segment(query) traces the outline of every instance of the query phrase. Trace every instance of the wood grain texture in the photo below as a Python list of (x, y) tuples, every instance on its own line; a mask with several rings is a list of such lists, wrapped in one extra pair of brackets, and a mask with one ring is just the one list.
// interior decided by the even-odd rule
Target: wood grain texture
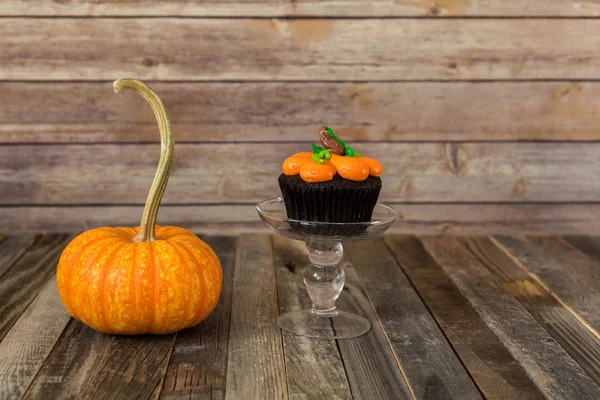
[(600, 384), (600, 337), (594, 332), (584, 325), (572, 311), (565, 307), (545, 288), (534, 279), (518, 264), (493, 242), (488, 238), (470, 238), (464, 240), (464, 244), (497, 279), (501, 282), (503, 286), (538, 322), (573, 358), (597, 384)]
[(299, 20), (237, 19), (156, 19), (72, 18), (68, 19), (0, 18), (0, 47), (4, 50), (0, 62), (0, 80), (111, 80), (121, 76), (132, 76), (146, 80), (346, 80), (359, 81), (389, 80), (572, 79), (595, 79), (599, 75), (597, 22), (593, 20), (547, 19), (518, 20), (508, 19), (382, 19)]
[(0, 398), (8, 399), (13, 398), (20, 398), (58, 339), (61, 333), (71, 318), (64, 308), (58, 294), (55, 278), (53, 276), (46, 284), (35, 299), (16, 322), (0, 343), (0, 354), (2, 358), (0, 365)]
[(597, 262), (600, 261), (600, 238), (596, 237), (584, 236), (567, 236), (563, 238), (584, 253), (589, 257)]
[[(13, 232), (81, 232), (92, 228), (104, 226), (139, 226), (144, 205), (140, 204), (133, 206), (84, 206), (62, 207), (0, 207), (0, 219), (5, 226)], [(233, 235), (243, 232), (250, 232), (258, 230), (269, 231), (265, 224), (257, 216), (255, 205), (243, 204), (239, 205), (179, 205), (175, 206), (161, 205), (158, 221), (160, 225), (180, 226), (196, 232), (216, 235), (225, 233)]]
[[(285, 357), (288, 392), (290, 399), (348, 399), (352, 398), (341, 355), (335, 340), (317, 340), (298, 336), (282, 331), (283, 345)], [(306, 252), (306, 245), (302, 242), (290, 240), (278, 235), (273, 235), (273, 251), (276, 274), (278, 301), (280, 314), (287, 312), (311, 308), (312, 304), (303, 282), (304, 270), (308, 263)]]
[(219, 257), (223, 270), (223, 285), (220, 299), (215, 310), (200, 324), (195, 327), (178, 332), (160, 396), (161, 399), (169, 400), (182, 399), (223, 399), (225, 395), (225, 385), (231, 311), (233, 277), (236, 242), (235, 237), (208, 237), (204, 239), (211, 247)]
[(493, 331), (488, 327), (478, 313), (427, 251), (419, 240), (411, 236), (387, 235), (383, 238), (433, 316), (479, 389), (486, 398), (509, 399), (543, 399), (543, 395)]
[(88, 0), (73, 2), (65, 2), (61, 0), (35, 0), (25, 3), (15, 0), (5, 0), (0, 9), (0, 15), (15, 16), (96, 16), (102, 15), (119, 16), (209, 16), (252, 16), (265, 17), (294, 16), (354, 16), (358, 17), (373, 16), (501, 16), (598, 16), (600, 12), (600, 5), (595, 1), (548, 0), (543, 3), (512, 0), (498, 2), (490, 0), (480, 0), (472, 2), (463, 0), (443, 0), (439, 1), (423, 0), (376, 0), (366, 4), (360, 1), (348, 0), (328, 0), (322, 1), (300, 0), (293, 1), (281, 0), (230, 1), (220, 2), (212, 0), (176, 1), (162, 2), (154, 0), (134, 1), (100, 0)]
[[(600, 162), (600, 143), (525, 143), (513, 142), (499, 143), (473, 142), (469, 143), (372, 143), (354, 147), (379, 160), (389, 173), (384, 172), (380, 200), (391, 202), (559, 202), (596, 202), (600, 195), (600, 181), (596, 179), (595, 168)], [(109, 144), (105, 145), (46, 145), (42, 153), (37, 145), (0, 145), (0, 205), (78, 204), (143, 204), (155, 171), (160, 148), (157, 144)], [(308, 144), (269, 144), (266, 152), (264, 144), (191, 144), (177, 147), (173, 170), (163, 204), (234, 203), (253, 203), (280, 193), (277, 181), (285, 157), (308, 148)]]
[(596, 293), (600, 295), (600, 263), (577, 249), (577, 247), (572, 245), (560, 237), (532, 237), (527, 240), (539, 247), (542, 251), (557, 262), (564, 266), (566, 271), (585, 286)]
[[(428, 235), (444, 234), (461, 235), (511, 234), (517, 232), (528, 234), (600, 234), (600, 204), (421, 204), (410, 204), (390, 203), (398, 209), (400, 216), (392, 228), (392, 232), (409, 234)], [(143, 207), (141, 204), (137, 206), (12, 207), (0, 207), (0, 219), (11, 232), (78, 232), (95, 227), (114, 225), (123, 226), (138, 226)], [(257, 219), (254, 205), (164, 205), (160, 208), (159, 221), (160, 225), (173, 225), (208, 234), (237, 234), (245, 232), (268, 232), (266, 225)]]
[[(170, 113), (177, 142), (190, 141), (316, 141), (319, 126), (328, 123), (345, 141), (364, 140), (406, 141), (525, 140), (596, 140), (600, 138), (599, 130), (600, 82), (393, 82), (389, 83), (305, 82), (194, 82), (188, 83), (154, 82), (150, 85), (159, 93)], [(61, 82), (0, 82), (0, 143), (73, 142), (159, 142), (154, 115), (132, 91), (113, 96), (111, 82), (74, 82), (67, 85)]]
[(402, 366), (407, 380), (416, 398), (429, 398), (435, 394), (441, 398), (480, 399), (480, 394), (433, 318), (383, 242), (379, 240), (357, 243), (345, 246), (345, 252), (350, 258), (359, 276), (373, 307), (399, 362)]
[[(527, 240), (506, 236), (494, 237), (495, 242), (509, 254), (513, 257), (514, 261), (532, 274), (533, 278), (537, 280), (540, 284), (553, 292), (559, 301), (569, 308), (600, 337), (600, 296), (595, 290), (590, 288), (589, 284), (592, 278), (575, 274), (571, 270), (571, 263), (569, 259), (560, 257), (557, 259), (555, 254), (550, 254), (549, 250), (535, 243), (531, 237)], [(570, 253), (574, 257), (579, 257), (574, 250)]]
[(0, 341), (5, 336), (10, 328), (38, 294), (41, 289), (54, 273), (61, 253), (72, 237), (69, 235), (58, 234), (44, 236), (31, 247), (0, 279)]
[(406, 380), (405, 376), (400, 368), (399, 361), (396, 359), (384, 332), (363, 288), (354, 268), (347, 257), (342, 261), (346, 275), (346, 279), (344, 288), (335, 305), (341, 310), (354, 313), (365, 317), (371, 322), (371, 330), (362, 336), (348, 340), (338, 340), (338, 346), (341, 353), (353, 398), (374, 400), (381, 399), (415, 399), (414, 395)]
[(3, 238), (0, 242), (0, 277), (10, 269), (13, 265), (36, 241), (40, 239), (40, 235), (28, 234), (22, 234), (20, 235), (11, 235)]
[(426, 248), (482, 317), (528, 374), (545, 396), (551, 398), (565, 398), (592, 399), (600, 397), (600, 388), (594, 382), (573, 359), (534, 319), (517, 301), (498, 284), (479, 260), (463, 247), (458, 239), (447, 237), (423, 238), (422, 240)]
[(275, 276), (271, 238), (270, 235), (247, 235), (239, 236), (237, 248), (233, 286), (234, 295), (232, 306), (227, 375), (227, 390), (225, 398), (229, 400), (254, 398), (271, 399), (288, 399), (281, 333), (275, 321), (278, 315)]
[(150, 335), (130, 336), (107, 335), (95, 331), (72, 319), (61, 338), (44, 363), (42, 367), (25, 394), (25, 399), (46, 399), (50, 398), (71, 399), (129, 399), (133, 397), (141, 399), (154, 399), (158, 397), (172, 347), (175, 335), (154, 336)]

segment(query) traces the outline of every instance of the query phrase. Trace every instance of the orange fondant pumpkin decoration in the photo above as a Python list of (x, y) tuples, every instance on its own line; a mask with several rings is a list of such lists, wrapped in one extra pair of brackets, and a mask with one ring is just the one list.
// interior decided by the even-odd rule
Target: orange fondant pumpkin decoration
[(217, 304), (222, 284), (222, 270), (219, 260), (211, 248), (191, 232), (177, 227), (156, 227), (156, 221), (159, 205), (166, 186), (172, 164), (174, 144), (168, 115), (159, 97), (147, 86), (141, 82), (130, 79), (120, 79), (114, 83), (115, 92), (127, 88), (137, 90), (152, 107), (159, 125), (161, 137), (161, 154), (158, 169), (148, 196), (140, 227), (136, 228), (98, 228), (83, 233), (74, 239), (63, 252), (58, 265), (57, 276), (58, 290), (63, 303), (70, 314), (76, 319), (101, 332), (117, 334), (166, 334), (196, 325), (211, 313)]
[(286, 175), (299, 175), (305, 182), (323, 182), (331, 180), (337, 172), (343, 178), (355, 181), (364, 181), (369, 175), (377, 177), (381, 175), (383, 171), (381, 164), (376, 160), (362, 156), (356, 157), (341, 156), (331, 153), (331, 158), (320, 163), (315, 162), (312, 158), (313, 153), (305, 152), (300, 152), (289, 157), (282, 163), (282, 172)]

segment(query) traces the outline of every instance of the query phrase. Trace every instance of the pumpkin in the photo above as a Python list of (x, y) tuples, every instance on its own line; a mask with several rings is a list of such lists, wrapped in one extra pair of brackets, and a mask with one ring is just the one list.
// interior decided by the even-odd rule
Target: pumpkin
[(173, 160), (174, 144), (169, 117), (162, 102), (155, 92), (140, 81), (129, 79), (119, 79), (114, 84), (115, 93), (125, 89), (134, 89), (150, 104), (158, 122), (161, 139), (161, 153), (158, 168), (145, 205), (140, 226), (136, 228), (116, 228), (106, 227), (89, 230), (74, 238), (65, 249), (60, 258), (57, 271), (57, 282), (60, 298), (70, 315), (97, 331), (114, 334), (168, 334), (197, 324), (209, 315), (216, 306), (222, 286), (222, 269), (218, 258), (212, 249), (191, 232), (182, 228), (166, 226), (156, 226), (159, 205), (166, 187)]

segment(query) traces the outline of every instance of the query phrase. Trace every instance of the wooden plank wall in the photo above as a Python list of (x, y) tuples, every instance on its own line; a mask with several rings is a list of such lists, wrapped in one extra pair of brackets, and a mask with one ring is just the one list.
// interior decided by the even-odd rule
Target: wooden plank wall
[(546, 233), (600, 233), (600, 54), (600, 1), (546, 0), (519, 1), (461, 0), (328, 0), (316, 1), (252, 0), (121, 1), (7, 0), (0, 4), (0, 224), (3, 231), (76, 231), (104, 224), (136, 224), (155, 169), (159, 151), (157, 130), (150, 109), (133, 93), (112, 94), (111, 81), (127, 76), (145, 80), (161, 94), (172, 116), (177, 146), (175, 166), (158, 222), (175, 223), (201, 231), (234, 233), (262, 228), (252, 207), (257, 201), (279, 194), (276, 181), (281, 160), (316, 139), (318, 126), (328, 124), (363, 152), (381, 160), (386, 168), (381, 199), (396, 205), (402, 215), (394, 230), (422, 234)]

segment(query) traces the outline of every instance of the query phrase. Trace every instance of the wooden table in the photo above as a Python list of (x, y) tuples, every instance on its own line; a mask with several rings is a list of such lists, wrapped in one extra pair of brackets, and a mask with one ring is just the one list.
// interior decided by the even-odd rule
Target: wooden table
[(281, 332), (275, 323), (279, 313), (309, 306), (300, 273), (307, 260), (302, 243), (262, 234), (205, 238), (220, 256), (224, 270), (224, 290), (216, 311), (200, 325), (172, 335), (128, 337), (100, 334), (70, 318), (62, 306), (56, 290), (54, 275), (58, 256), (73, 235), (51, 234), (45, 235), (0, 236), (0, 398), (64, 399), (69, 398), (118, 398), (341, 399), (472, 399), (477, 398), (516, 399), (531, 398), (600, 399), (600, 239), (587, 237), (543, 238), (485, 237), (476, 238), (387, 236), (382, 240), (347, 245), (344, 261), (348, 281), (338, 307), (365, 315), (374, 325), (370, 332), (360, 338), (343, 340), (312, 340)]

